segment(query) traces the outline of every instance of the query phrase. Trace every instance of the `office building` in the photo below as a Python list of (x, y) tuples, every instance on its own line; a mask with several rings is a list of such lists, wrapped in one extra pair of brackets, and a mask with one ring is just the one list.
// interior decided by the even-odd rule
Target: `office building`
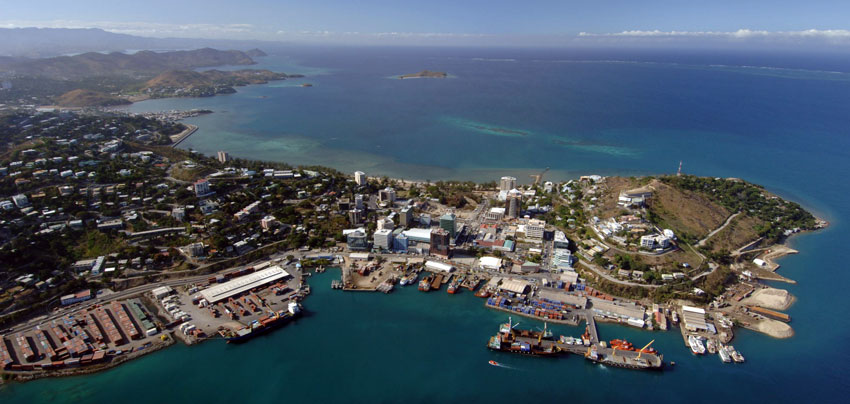
[(522, 193), (515, 189), (513, 189), (507, 192), (506, 198), (505, 211), (505, 216), (509, 218), (517, 218), (520, 216), (522, 205)]
[(368, 240), (365, 232), (358, 230), (350, 233), (346, 236), (347, 245), (350, 250), (368, 250)]
[(536, 219), (530, 219), (527, 223), (525, 227), (526, 238), (537, 239), (542, 239), (544, 230), (546, 225), (545, 221)]
[(413, 210), (411, 206), (406, 206), (400, 210), (400, 226), (407, 228), (411, 226), (413, 221)]
[(363, 195), (361, 194), (356, 194), (355, 197), (355, 209), (364, 210), (364, 204)]
[(440, 217), (440, 228), (448, 232), (450, 239), (454, 240), (456, 236), (456, 216), (451, 212), (450, 212)]
[(373, 246), (378, 249), (385, 250), (391, 250), (393, 246), (393, 235), (391, 230), (387, 229), (382, 229), (376, 231), (373, 236)]
[(349, 216), (349, 220), (352, 225), (362, 224), (364, 220), (365, 217), (364, 212), (362, 209), (353, 209), (348, 212)]
[(441, 228), (431, 232), (430, 237), (430, 254), (449, 258), (451, 253), (450, 246), (450, 234), (445, 230)]

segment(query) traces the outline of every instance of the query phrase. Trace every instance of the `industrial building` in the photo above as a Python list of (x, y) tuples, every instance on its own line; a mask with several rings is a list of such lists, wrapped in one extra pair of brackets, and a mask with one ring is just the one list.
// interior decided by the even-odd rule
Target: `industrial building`
[(425, 264), (425, 268), (428, 270), (438, 272), (452, 272), (455, 268), (451, 265), (434, 261), (427, 261)]
[(597, 298), (590, 298), (592, 303), (592, 308), (594, 312), (603, 316), (617, 318), (625, 321), (630, 325), (641, 328), (645, 325), (644, 316), (645, 312), (644, 308), (633, 303), (628, 304), (624, 303), (617, 303), (610, 301)]
[(248, 291), (268, 284), (279, 280), (289, 278), (290, 274), (281, 267), (276, 265), (269, 268), (255, 272), (251, 274), (239, 277), (224, 283), (219, 284), (208, 288), (200, 292), (201, 296), (211, 304), (221, 301)]
[(497, 271), (502, 268), (502, 260), (496, 257), (485, 256), (479, 259), (479, 265), (480, 269)]
[(705, 331), (709, 329), (705, 319), (705, 310), (700, 308), (683, 305), (682, 307), (683, 323), (686, 329), (690, 331)]

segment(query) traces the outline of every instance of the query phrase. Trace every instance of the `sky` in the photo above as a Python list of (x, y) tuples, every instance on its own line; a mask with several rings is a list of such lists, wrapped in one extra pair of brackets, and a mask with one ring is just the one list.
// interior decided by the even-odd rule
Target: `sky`
[(61, 0), (0, 0), (0, 27), (95, 27), (114, 32), (144, 36), (231, 39), (251, 39), (298, 42), (511, 44), (537, 44), (550, 45), (679, 43), (728, 44), (745, 43), (807, 46), (813, 43), (826, 46), (850, 46), (850, 2), (843, 0), (558, 0), (437, 0), (421, 1), (385, 0), (266, 0), (147, 0), (143, 1)]

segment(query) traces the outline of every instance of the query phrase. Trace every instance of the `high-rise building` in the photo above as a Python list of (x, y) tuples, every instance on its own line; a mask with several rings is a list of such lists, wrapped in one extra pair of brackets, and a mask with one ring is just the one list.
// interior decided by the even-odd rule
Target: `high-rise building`
[(224, 151), (218, 151), (217, 154), (218, 161), (221, 163), (225, 163), (229, 161), (230, 161), (230, 156), (228, 152)]
[(363, 194), (356, 194), (355, 197), (355, 209), (363, 210), (364, 208)]
[(382, 250), (391, 250), (393, 246), (393, 237), (392, 230), (386, 229), (382, 229), (376, 231), (373, 236), (373, 247), (378, 248)]
[(366, 184), (367, 180), (366, 175), (364, 172), (360, 171), (356, 171), (354, 174), (354, 179), (357, 185), (362, 185)]
[(361, 209), (353, 209), (348, 212), (349, 216), (349, 220), (352, 225), (362, 224), (364, 220), (364, 211)]
[(505, 176), (500, 178), (500, 191), (509, 191), (516, 188), (516, 181), (517, 181), (515, 177), (507, 176)]
[(411, 226), (413, 221), (413, 210), (411, 206), (406, 206), (400, 210), (400, 226), (407, 228)]
[(440, 217), (440, 228), (448, 232), (451, 240), (454, 240), (456, 236), (456, 216), (451, 212), (450, 212)]
[(379, 202), (392, 204), (396, 198), (396, 194), (395, 190), (391, 187), (387, 187), (387, 188), (380, 190), (378, 194)]
[(430, 237), (430, 254), (450, 258), (450, 254), (451, 256), (449, 233), (442, 229), (436, 229), (431, 232)]
[(207, 195), (211, 193), (209, 181), (205, 179), (201, 179), (194, 183), (194, 189), (196, 196), (203, 196)]
[(506, 198), (505, 211), (505, 216), (509, 218), (518, 218), (521, 212), (522, 200), (522, 193), (516, 189), (513, 189), (507, 192)]

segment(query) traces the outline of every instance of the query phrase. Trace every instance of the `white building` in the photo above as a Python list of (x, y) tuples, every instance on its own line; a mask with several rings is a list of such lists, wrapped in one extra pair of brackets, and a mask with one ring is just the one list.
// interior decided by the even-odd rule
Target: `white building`
[(504, 218), (505, 214), (505, 208), (501, 207), (492, 207), (489, 211), (485, 213), (484, 219), (490, 221), (500, 221)]
[(262, 218), (260, 222), (261, 226), (264, 230), (268, 230), (272, 228), (277, 224), (276, 217), (272, 215), (268, 215), (263, 218)]
[(373, 243), (374, 247), (383, 250), (391, 250), (393, 245), (393, 239), (392, 230), (388, 229), (383, 229), (375, 231), (373, 238)]
[(425, 264), (425, 269), (436, 272), (452, 272), (455, 268), (451, 265), (442, 263), (435, 261), (427, 261)]
[(545, 221), (537, 219), (530, 219), (525, 226), (526, 236), (527, 238), (538, 239), (542, 239), (546, 223)]
[(650, 235), (646, 235), (641, 237), (640, 242), (641, 247), (650, 249), (654, 248), (656, 240), (655, 236)]
[(366, 175), (364, 172), (360, 171), (356, 171), (354, 174), (354, 179), (357, 185), (362, 185), (366, 184), (367, 180)]
[(480, 269), (497, 271), (502, 268), (502, 260), (496, 257), (485, 256), (479, 259), (479, 265)]
[(503, 176), (500, 180), (500, 191), (504, 191), (506, 192), (516, 188), (516, 183), (517, 179), (515, 177), (507, 176)]
[(563, 231), (556, 231), (554, 237), (553, 248), (560, 249), (568, 249), (570, 242)]
[(390, 219), (386, 217), (384, 218), (379, 218), (377, 221), (377, 230), (387, 230), (392, 231), (394, 228), (394, 222)]

